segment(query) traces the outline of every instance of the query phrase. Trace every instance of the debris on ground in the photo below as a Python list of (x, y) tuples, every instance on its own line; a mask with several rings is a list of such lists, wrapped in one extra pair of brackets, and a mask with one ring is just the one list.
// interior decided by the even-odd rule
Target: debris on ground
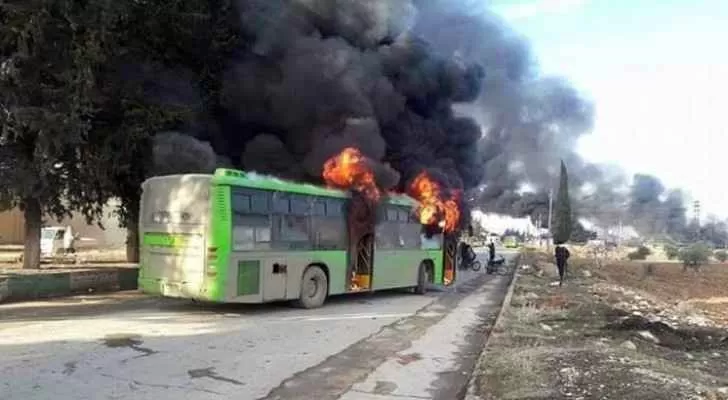
[[(643, 399), (666, 400), (695, 399), (728, 400), (728, 326), (722, 316), (680, 294), (699, 293), (703, 296), (723, 296), (713, 275), (707, 291), (692, 286), (701, 280), (687, 273), (681, 278), (662, 264), (657, 270), (656, 277), (640, 278), (639, 266), (605, 266), (599, 269), (578, 260), (573, 261), (566, 283), (560, 287), (550, 285), (557, 273), (547, 255), (533, 254), (522, 257), (524, 266), (520, 268), (513, 297), (500, 322), (501, 327), (490, 336), (483, 360), (474, 377), (481, 399)], [(661, 289), (670, 282), (659, 277), (660, 272), (668, 272), (673, 281), (671, 290)], [(728, 272), (722, 287), (728, 290)]]

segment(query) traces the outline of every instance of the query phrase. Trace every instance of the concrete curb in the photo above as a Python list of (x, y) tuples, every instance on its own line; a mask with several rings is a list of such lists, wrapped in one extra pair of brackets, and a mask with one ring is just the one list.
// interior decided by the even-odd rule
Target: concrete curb
[(59, 271), (43, 270), (37, 273), (5, 273), (0, 275), (0, 302), (9, 301), (23, 301), (54, 297), (70, 296), (76, 294), (95, 292), (110, 292), (124, 290), (137, 290), (138, 268), (130, 266), (128, 267), (86, 267), (75, 271), (63, 270)]
[[(477, 384), (482, 373), (479, 368), (484, 362), (490, 339), (490, 334), (484, 343), (484, 344), (467, 385), (467, 391), (464, 400), (482, 400), (482, 398), (477, 394), (478, 390)], [(506, 310), (510, 305), (516, 283), (519, 275), (518, 271), (519, 267), (520, 255), (516, 262), (515, 270), (502, 304), (495, 321), (490, 331), (493, 332), (501, 327), (503, 323), (502, 317)]]

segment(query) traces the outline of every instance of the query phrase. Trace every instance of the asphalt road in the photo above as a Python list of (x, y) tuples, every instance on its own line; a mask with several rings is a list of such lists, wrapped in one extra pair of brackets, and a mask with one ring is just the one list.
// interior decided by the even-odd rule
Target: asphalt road
[[(456, 287), (443, 291), (434, 291), (425, 296), (395, 292), (334, 297), (321, 309), (301, 310), (282, 305), (243, 306), (239, 305), (209, 306), (182, 301), (151, 299), (135, 294), (124, 293), (4, 305), (0, 307), (0, 400), (133, 399), (234, 399), (238, 400), (271, 399), (336, 399), (346, 392), (347, 399), (365, 395), (363, 389), (357, 392), (348, 391), (358, 382), (362, 385), (381, 369), (388, 357), (417, 345), (416, 341), (436, 331), (463, 306), (474, 316), (476, 295), (502, 288), (506, 277), (468, 271), (460, 274)], [(450, 328), (474, 323), (471, 318), (451, 324)], [(455, 341), (439, 333), (441, 340)]]

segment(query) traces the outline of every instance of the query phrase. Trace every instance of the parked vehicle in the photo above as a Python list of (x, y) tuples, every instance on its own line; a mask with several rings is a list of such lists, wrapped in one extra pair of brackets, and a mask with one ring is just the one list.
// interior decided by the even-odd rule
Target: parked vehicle
[(516, 237), (514, 236), (506, 236), (503, 241), (505, 247), (508, 248), (517, 248), (518, 246), (518, 241)]
[[(40, 249), (40, 254), (41, 260), (47, 261), (59, 258), (72, 257), (75, 259), (76, 250), (75, 243), (80, 237), (79, 233), (74, 233), (70, 226), (49, 226), (41, 228)], [(18, 262), (22, 262), (23, 258), (22, 253), (18, 258)]]

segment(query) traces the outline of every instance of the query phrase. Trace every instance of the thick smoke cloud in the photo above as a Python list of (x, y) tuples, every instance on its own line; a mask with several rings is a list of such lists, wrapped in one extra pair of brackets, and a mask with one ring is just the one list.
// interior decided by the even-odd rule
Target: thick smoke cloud
[[(484, 136), (479, 145), (479, 152), (485, 172), (481, 186), (469, 194), (473, 203), (484, 210), (520, 216), (530, 216), (536, 222), (547, 223), (548, 205), (548, 192), (557, 185), (559, 160), (564, 160), (569, 168), (571, 193), (575, 200), (575, 213), (606, 226), (632, 222), (643, 233), (679, 233), (685, 230), (684, 195), (676, 190), (665, 198), (665, 190), (657, 178), (638, 174), (631, 182), (618, 167), (592, 164), (581, 158), (576, 149), (579, 139), (591, 131), (595, 115), (595, 105), (568, 82), (560, 78), (540, 75), (527, 41), (486, 10), (478, 9), (473, 2), (459, 2), (468, 7), (454, 7), (451, 2), (435, 0), (421, 14), (415, 29), (440, 55), (482, 65), (486, 72), (479, 96), (475, 102), (455, 105), (457, 112), (475, 118), (484, 130)], [(523, 185), (529, 185), (530, 192), (523, 192)], [(651, 191), (650, 200), (643, 198)]]
[[(582, 160), (575, 150), (579, 138), (591, 130), (595, 113), (593, 104), (565, 80), (540, 75), (527, 41), (485, 8), (480, 0), (237, 0), (242, 40), (221, 79), (220, 110), (204, 111), (191, 129), (192, 136), (209, 142), (220, 163), (297, 180), (321, 182), (321, 168), (327, 158), (352, 145), (374, 161), (380, 186), (404, 190), (416, 175), (425, 170), (447, 188), (463, 190), (472, 205), (491, 211), (533, 216), (544, 215), (548, 206), (548, 189), (555, 185), (561, 158), (568, 164), (578, 214), (612, 222), (636, 213), (649, 214), (653, 208), (629, 209), (630, 192), (619, 190), (629, 185), (620, 172)], [(524, 183), (530, 185), (532, 193), (522, 193)], [(670, 201), (676, 210), (678, 198), (673, 196)]]
[(220, 101), (224, 116), (206, 124), (201, 135), (210, 141), (215, 151), (228, 157), (235, 164), (245, 169), (300, 180), (321, 182), (322, 166), (326, 160), (346, 147), (356, 147), (369, 158), (379, 162), (375, 167), (380, 186), (402, 190), (424, 169), (445, 188), (463, 191), (476, 187), (482, 180), (484, 170), (477, 144), (481, 137), (481, 127), (471, 118), (455, 115), (452, 104), (478, 99), (486, 72), (482, 65), (439, 52), (416, 28), (429, 10), (409, 0), (289, 0), (239, 0), (238, 5), (244, 37), (248, 38), (224, 74)]
[(155, 135), (153, 146), (153, 156), (152, 175), (168, 175), (182, 173), (211, 173), (218, 164), (218, 157), (212, 148), (209, 143), (198, 140), (191, 136), (182, 134), (177, 132), (166, 132)]

